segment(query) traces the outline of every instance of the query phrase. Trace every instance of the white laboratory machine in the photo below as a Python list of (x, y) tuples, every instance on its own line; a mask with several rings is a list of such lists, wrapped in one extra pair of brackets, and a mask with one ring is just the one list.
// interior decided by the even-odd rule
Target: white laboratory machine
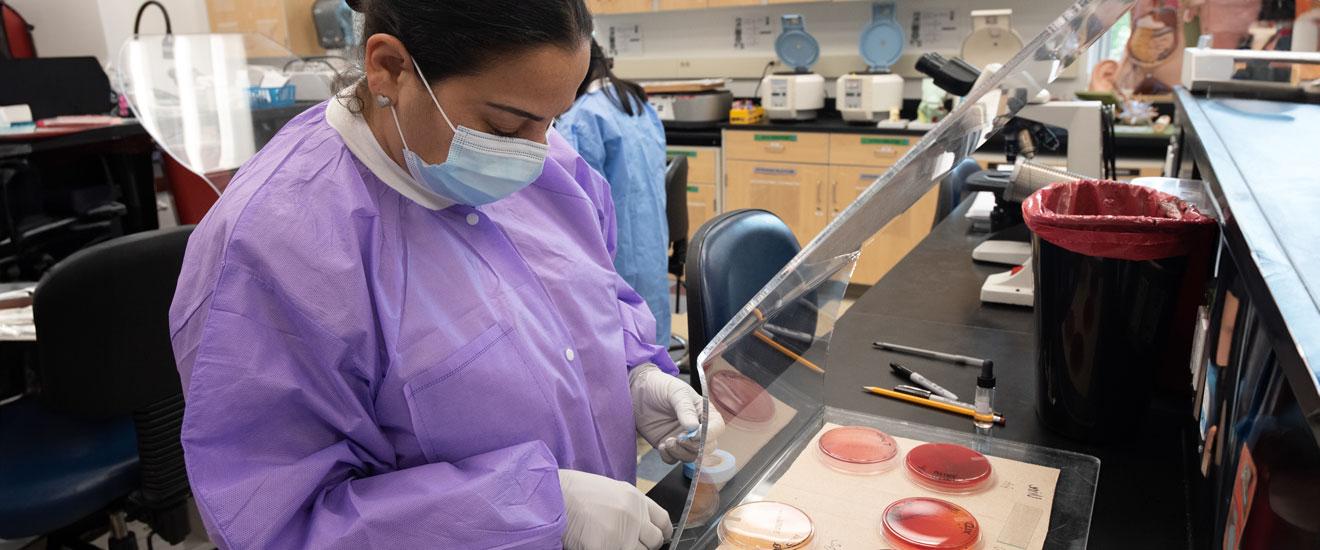
[(898, 61), (902, 53), (905, 39), (903, 29), (896, 21), (895, 14), (896, 8), (894, 2), (874, 2), (872, 6), (872, 21), (863, 31), (860, 38), (860, 53), (868, 65), (868, 71), (841, 76), (836, 83), (837, 107), (845, 121), (856, 122), (875, 122), (898, 118), (898, 112), (902, 106), (904, 78), (890, 72), (891, 67)]
[(986, 10), (972, 10), (971, 15), (973, 30), (964, 40), (961, 50), (962, 59), (975, 66), (984, 68), (992, 64), (1003, 64), (1024, 47), (1024, 43), (1021, 37), (1011, 26), (1012, 9), (990, 9)]
[(824, 106), (825, 94), (825, 81), (821, 75), (810, 72), (810, 67), (819, 60), (820, 49), (817, 40), (805, 31), (803, 15), (787, 14), (782, 16), (783, 31), (775, 42), (776, 53), (781, 62), (794, 70), (766, 76), (761, 83), (761, 101), (768, 117), (777, 120), (813, 120)]

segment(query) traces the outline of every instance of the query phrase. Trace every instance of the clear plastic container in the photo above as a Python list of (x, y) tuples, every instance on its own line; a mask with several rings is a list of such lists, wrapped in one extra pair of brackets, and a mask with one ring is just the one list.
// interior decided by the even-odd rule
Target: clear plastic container
[(935, 491), (953, 494), (965, 494), (978, 492), (988, 488), (993, 484), (993, 469), (989, 459), (980, 453), (961, 445), (945, 443), (927, 443), (910, 450), (905, 459), (906, 466), (910, 479), (922, 486)]
[(925, 497), (915, 497), (896, 501), (886, 508), (882, 520), (882, 531), (886, 540), (898, 550), (968, 550), (976, 548), (980, 539), (980, 526), (976, 518), (968, 511), (960, 506), (940, 499)]
[(809, 515), (794, 506), (772, 501), (761, 501), (743, 504), (728, 511), (720, 521), (717, 532), (722, 549), (739, 550), (799, 550), (812, 548), (815, 536), (814, 524)]
[(822, 434), (818, 442), (819, 455), (823, 463), (832, 469), (845, 473), (859, 475), (875, 475), (892, 469), (897, 463), (899, 448), (896, 441), (886, 433), (873, 428), (857, 426), (847, 426), (832, 429)]

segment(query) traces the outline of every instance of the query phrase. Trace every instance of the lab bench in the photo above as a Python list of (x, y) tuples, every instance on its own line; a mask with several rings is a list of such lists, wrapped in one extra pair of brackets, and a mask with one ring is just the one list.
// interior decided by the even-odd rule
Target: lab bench
[[(967, 200), (931, 230), (902, 260), (859, 298), (835, 324), (826, 361), (831, 367), (825, 381), (824, 398), (832, 407), (919, 425), (971, 433), (970, 419), (871, 395), (860, 390), (861, 386), (893, 383), (888, 363), (896, 360), (960, 395), (972, 394), (977, 371), (967, 367), (874, 350), (872, 342), (886, 341), (995, 360), (998, 388), (994, 409), (1005, 416), (1008, 424), (993, 431), (994, 438), (1087, 454), (1101, 459), (1089, 540), (1089, 548), (1192, 548), (1186, 472), (1196, 458), (1185, 446), (1188, 436), (1187, 411), (1178, 400), (1157, 400), (1143, 424), (1132, 427), (1130, 437), (1117, 443), (1097, 444), (1074, 441), (1046, 430), (1035, 418), (1036, 382), (1036, 351), (1032, 309), (980, 302), (979, 290), (986, 277), (1004, 268), (972, 261), (971, 252), (988, 234), (975, 232), (965, 215), (972, 201)], [(688, 485), (677, 468), (647, 494), (672, 511), (682, 509)], [(1056, 515), (1051, 518), (1050, 532), (1067, 529)]]
[(1198, 463), (1190, 472), (1196, 533), (1205, 535), (1197, 544), (1218, 548), (1238, 547), (1223, 538), (1237, 535), (1244, 548), (1314, 548), (1320, 546), (1320, 513), (1314, 505), (1320, 491), (1320, 308), (1320, 225), (1315, 222), (1320, 206), (1320, 188), (1316, 184), (1320, 168), (1320, 106), (1265, 101), (1208, 98), (1177, 91), (1178, 121), (1183, 131), (1173, 153), (1179, 176), (1204, 180), (1220, 209), (1222, 239), (1216, 289), (1203, 331), (1204, 356), (1195, 358), (1198, 384), (1194, 410), (1186, 411), (1194, 421), (1189, 451), (1198, 451)]

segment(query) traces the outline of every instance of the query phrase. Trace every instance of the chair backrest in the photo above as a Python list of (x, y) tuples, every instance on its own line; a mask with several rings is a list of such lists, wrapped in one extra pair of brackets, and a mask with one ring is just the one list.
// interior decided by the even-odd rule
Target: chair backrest
[(665, 181), (667, 201), (666, 210), (669, 230), (670, 242), (678, 242), (686, 239), (689, 231), (688, 207), (687, 200), (688, 160), (686, 156), (679, 155), (670, 158), (666, 165)]
[(757, 209), (742, 209), (722, 214), (703, 224), (693, 238), (689, 248), (687, 261), (689, 314), (688, 318), (690, 355), (694, 362), (709, 342), (757, 292), (799, 252), (800, 246), (791, 229), (773, 213)]
[(169, 338), (168, 314), (192, 226), (126, 235), (79, 251), (54, 266), (39, 283), (34, 294), (34, 319), (37, 332), (43, 401), (55, 408), (88, 416), (113, 416), (131, 413), (182, 393)]
[(973, 158), (966, 158), (961, 161), (950, 170), (940, 182), (940, 188), (934, 225), (937, 225), (961, 204), (967, 178), (981, 170), (980, 165)]

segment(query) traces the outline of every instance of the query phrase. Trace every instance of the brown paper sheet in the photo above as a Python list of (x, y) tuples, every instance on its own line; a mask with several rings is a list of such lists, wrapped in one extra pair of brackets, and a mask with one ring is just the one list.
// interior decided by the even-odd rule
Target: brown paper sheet
[(799, 507), (812, 516), (817, 529), (816, 550), (860, 550), (891, 549), (882, 536), (881, 517), (884, 509), (894, 501), (907, 497), (928, 496), (953, 502), (969, 510), (981, 524), (981, 550), (1042, 550), (1047, 532), (1060, 470), (989, 456), (994, 471), (993, 489), (970, 495), (949, 495), (925, 489), (909, 480), (902, 462), (907, 452), (924, 442), (895, 437), (900, 447), (897, 467), (879, 475), (861, 476), (838, 473), (820, 462), (816, 443), (822, 433), (838, 425), (826, 424), (780, 480), (776, 482), (764, 499), (787, 503)]

